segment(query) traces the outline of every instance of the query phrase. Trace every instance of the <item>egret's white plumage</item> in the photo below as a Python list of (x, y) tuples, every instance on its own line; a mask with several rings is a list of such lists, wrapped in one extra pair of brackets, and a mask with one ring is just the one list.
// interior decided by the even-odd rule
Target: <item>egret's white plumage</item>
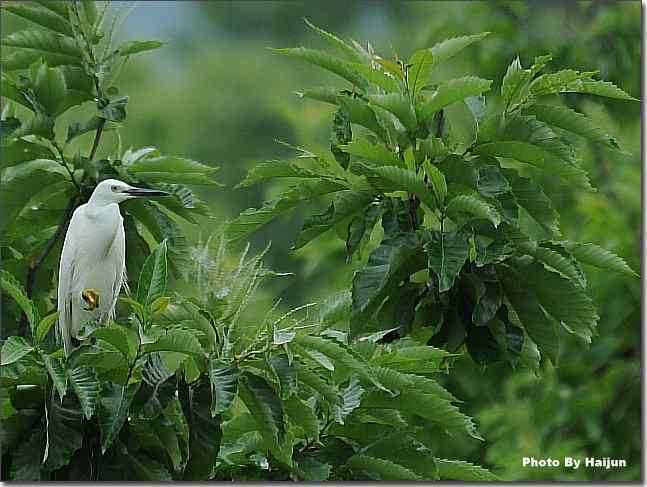
[[(113, 314), (119, 293), (125, 282), (125, 261), (126, 245), (122, 217), (117, 204), (131, 198), (141, 196), (163, 196), (165, 192), (136, 188), (117, 180), (112, 179), (103, 181), (97, 185), (88, 203), (80, 206), (74, 211), (65, 238), (59, 268), (58, 299), (59, 318), (58, 323), (59, 335), (62, 339), (66, 355), (70, 353), (72, 346), (72, 340), (88, 322), (97, 321), (101, 323)], [(90, 289), (99, 302), (89, 303), (82, 294)]]

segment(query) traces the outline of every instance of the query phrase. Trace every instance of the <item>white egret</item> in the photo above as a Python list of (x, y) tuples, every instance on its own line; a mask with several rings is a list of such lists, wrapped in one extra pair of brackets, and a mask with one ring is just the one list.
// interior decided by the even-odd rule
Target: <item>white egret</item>
[(125, 260), (126, 244), (122, 217), (119, 210), (119, 203), (134, 197), (167, 196), (167, 192), (133, 187), (119, 180), (109, 179), (99, 183), (87, 203), (80, 206), (74, 211), (65, 238), (59, 268), (58, 297), (58, 333), (63, 342), (66, 356), (70, 353), (72, 346), (72, 338), (76, 338), (83, 326), (92, 321), (102, 323), (114, 314), (115, 305), (121, 288), (125, 283)]

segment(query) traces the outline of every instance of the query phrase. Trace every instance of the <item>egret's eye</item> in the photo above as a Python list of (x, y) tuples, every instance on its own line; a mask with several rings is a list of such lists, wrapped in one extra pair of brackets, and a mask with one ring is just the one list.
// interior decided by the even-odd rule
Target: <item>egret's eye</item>
[(117, 185), (113, 185), (112, 187), (111, 185), (111, 191), (116, 192), (117, 192), (119, 188), (118, 187)]

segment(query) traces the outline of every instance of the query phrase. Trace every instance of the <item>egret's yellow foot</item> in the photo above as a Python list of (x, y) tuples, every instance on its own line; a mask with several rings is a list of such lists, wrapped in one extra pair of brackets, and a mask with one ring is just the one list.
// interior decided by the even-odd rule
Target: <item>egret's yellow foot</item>
[(84, 290), (83, 290), (81, 294), (84, 301), (86, 302), (87, 306), (84, 310), (90, 311), (94, 311), (99, 307), (100, 303), (100, 294), (98, 290), (89, 288)]

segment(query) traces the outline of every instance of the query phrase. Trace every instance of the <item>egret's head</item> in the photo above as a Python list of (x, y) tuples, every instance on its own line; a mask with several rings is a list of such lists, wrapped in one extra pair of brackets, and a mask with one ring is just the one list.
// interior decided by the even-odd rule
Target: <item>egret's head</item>
[(103, 204), (119, 203), (126, 200), (137, 197), (169, 196), (169, 193), (163, 191), (134, 187), (121, 181), (113, 179), (101, 181), (94, 190), (90, 200), (91, 203), (102, 205)]

